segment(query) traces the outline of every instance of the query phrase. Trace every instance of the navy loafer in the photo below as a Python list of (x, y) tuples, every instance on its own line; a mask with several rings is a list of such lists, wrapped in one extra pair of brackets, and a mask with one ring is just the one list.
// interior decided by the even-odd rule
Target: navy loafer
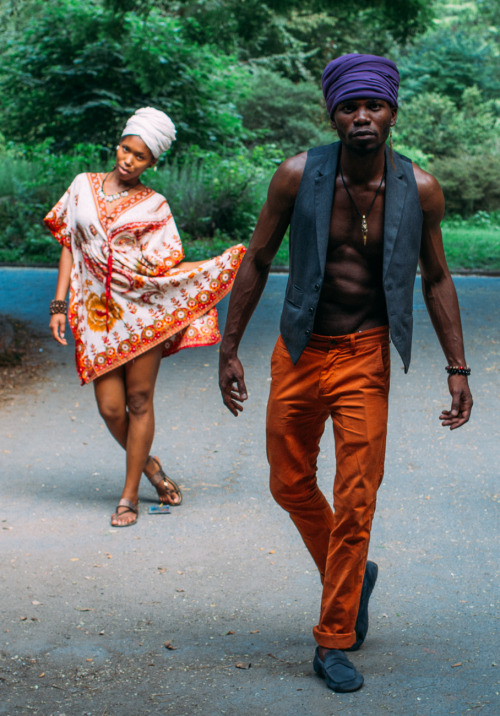
[(342, 650), (331, 649), (326, 652), (325, 659), (322, 661), (319, 656), (319, 649), (316, 648), (313, 667), (317, 675), (326, 680), (327, 686), (335, 692), (344, 693), (359, 690), (363, 684), (364, 679), (360, 672), (358, 672)]
[(377, 579), (378, 573), (378, 567), (375, 562), (367, 561), (363, 582), (359, 608), (355, 626), (356, 640), (354, 644), (344, 651), (356, 651), (360, 648), (366, 637), (368, 630), (369, 623), (368, 610), (368, 606), (369, 600)]

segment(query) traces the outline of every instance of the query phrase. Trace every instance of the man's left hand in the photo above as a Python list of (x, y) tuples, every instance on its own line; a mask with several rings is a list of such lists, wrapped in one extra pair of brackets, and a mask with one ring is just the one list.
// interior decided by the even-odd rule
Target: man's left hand
[(449, 376), (448, 380), (450, 393), (452, 398), (451, 410), (443, 410), (439, 417), (444, 427), (449, 427), (451, 431), (461, 426), (469, 420), (471, 411), (473, 405), (473, 401), (466, 377), (457, 374)]

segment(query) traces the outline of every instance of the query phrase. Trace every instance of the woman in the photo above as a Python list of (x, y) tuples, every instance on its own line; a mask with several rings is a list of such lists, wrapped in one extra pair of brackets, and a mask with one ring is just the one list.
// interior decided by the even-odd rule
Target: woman
[(175, 128), (168, 115), (152, 108), (141, 108), (128, 120), (117, 148), (115, 167), (109, 174), (79, 174), (64, 195), (43, 221), (62, 246), (55, 297), (50, 306), (50, 329), (55, 340), (65, 346), (66, 296), (70, 288), (68, 318), (76, 342), (76, 365), (82, 384), (93, 382), (99, 411), (112, 435), (126, 451), (126, 474), (124, 490), (110, 524), (115, 527), (129, 526), (137, 522), (139, 482), (143, 471), (155, 487), (160, 501), (172, 505), (181, 505), (182, 496), (178, 485), (163, 472), (159, 459), (149, 454), (154, 435), (153, 393), (161, 358), (187, 347), (212, 345), (220, 339), (215, 306), (230, 290), (245, 250), (242, 245), (233, 247), (214, 259), (192, 263), (183, 262), (184, 253), (175, 223), (165, 198), (142, 184), (140, 178), (143, 171), (155, 164), (160, 154), (168, 149), (175, 138)]

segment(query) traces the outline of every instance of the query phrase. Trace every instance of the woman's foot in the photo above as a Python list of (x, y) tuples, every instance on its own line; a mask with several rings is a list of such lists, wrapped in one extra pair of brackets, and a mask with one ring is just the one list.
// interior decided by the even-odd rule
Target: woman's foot
[(151, 484), (156, 488), (160, 502), (174, 506), (179, 506), (182, 502), (182, 494), (180, 489), (176, 482), (165, 474), (158, 457), (149, 455), (144, 472)]
[(136, 504), (127, 499), (121, 498), (115, 512), (111, 517), (111, 527), (123, 527), (130, 526), (136, 523), (138, 519), (138, 503)]

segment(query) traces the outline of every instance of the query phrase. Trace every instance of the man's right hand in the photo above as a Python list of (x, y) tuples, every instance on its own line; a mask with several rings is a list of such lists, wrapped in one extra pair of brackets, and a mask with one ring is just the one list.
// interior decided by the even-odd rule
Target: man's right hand
[(227, 360), (223, 358), (221, 353), (219, 369), (219, 385), (224, 403), (234, 416), (237, 416), (239, 412), (243, 411), (243, 407), (241, 403), (248, 398), (247, 392), (244, 379), (244, 370), (240, 360), (236, 357)]

